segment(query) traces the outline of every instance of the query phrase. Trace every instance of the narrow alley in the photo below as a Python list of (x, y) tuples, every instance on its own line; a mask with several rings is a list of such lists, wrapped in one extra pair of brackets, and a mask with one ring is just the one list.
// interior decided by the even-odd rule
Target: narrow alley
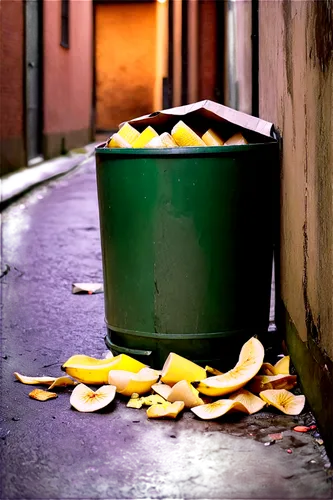
[[(87, 295), (73, 295), (70, 288), (73, 282), (102, 282), (102, 270), (95, 173), (95, 161), (93, 157), (76, 171), (31, 192), (3, 212), (3, 262), (8, 272), (1, 278), (3, 323), (2, 356), (3, 376), (1, 423), (2, 499), (130, 499), (164, 498), (219, 499), (332, 499), (332, 486), (324, 447), (317, 444), (315, 432), (300, 434), (292, 430), (295, 425), (313, 423), (313, 418), (307, 408), (299, 417), (292, 417), (267, 409), (251, 416), (225, 416), (215, 421), (202, 421), (188, 411), (175, 421), (148, 420), (145, 411), (126, 407), (127, 398), (118, 397), (111, 405), (96, 413), (80, 413), (69, 406), (70, 389), (60, 390), (56, 399), (45, 402), (36, 401), (27, 397), (32, 388), (16, 381), (13, 374), (61, 376), (60, 366), (71, 354), (82, 353), (101, 358), (106, 354), (103, 294)], [(283, 432), (283, 439), (270, 446), (265, 445), (269, 440), (268, 434)]]

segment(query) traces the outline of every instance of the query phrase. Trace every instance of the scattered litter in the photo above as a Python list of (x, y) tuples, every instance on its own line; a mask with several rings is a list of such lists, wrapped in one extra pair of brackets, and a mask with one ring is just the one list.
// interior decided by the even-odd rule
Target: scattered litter
[(103, 288), (103, 284), (99, 283), (73, 283), (72, 286), (72, 294), (85, 293), (92, 295), (91, 294), (103, 293), (104, 289)]
[(287, 453), (290, 454), (292, 454), (292, 450), (291, 449), (287, 449)]
[(320, 438), (320, 433), (316, 431), (312, 434), (314, 438)]
[(34, 389), (33, 391), (29, 393), (29, 397), (30, 397), (33, 399), (41, 401), (45, 401), (49, 399), (57, 398), (57, 394), (52, 392), (50, 392), (40, 389)]
[(293, 428), (294, 431), (304, 433), (308, 432), (310, 429), (310, 427), (304, 426), (297, 426)]
[(21, 419), (18, 417), (12, 417), (12, 420), (14, 421), (18, 421)]
[(278, 440), (282, 440), (283, 438), (283, 433), (281, 432), (282, 433), (278, 433), (268, 434), (268, 435), (270, 439), (275, 441)]
[(310, 430), (314, 430), (318, 428), (317, 427), (316, 425), (311, 425), (309, 426)]
[(324, 443), (323, 439), (319, 438), (316, 438), (315, 440), (317, 444), (321, 446), (321, 445), (325, 444)]
[(264, 446), (269, 446), (274, 445), (276, 441), (274, 439), (270, 441), (264, 443)]
[(310, 460), (311, 465), (312, 464), (316, 464), (316, 460), (312, 460), (314, 459)]

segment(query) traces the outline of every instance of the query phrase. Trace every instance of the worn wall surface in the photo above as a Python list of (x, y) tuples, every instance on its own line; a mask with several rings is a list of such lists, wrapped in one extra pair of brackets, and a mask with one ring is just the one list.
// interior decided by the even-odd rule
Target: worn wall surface
[(252, 27), (251, 23), (252, 13), (252, 7), (251, 2), (240, 0), (235, 0), (234, 4), (235, 12), (235, 32), (235, 43), (236, 59), (235, 63), (236, 69), (235, 74), (238, 88), (237, 103), (237, 109), (250, 115), (252, 111), (252, 89), (250, 84), (252, 76), (252, 46), (251, 39)]
[(289, 321), (302, 343), (295, 351), (295, 360), (303, 347), (312, 354), (307, 361), (303, 355), (297, 361), (300, 371), (304, 370), (304, 388), (308, 390), (312, 405), (326, 412), (325, 404), (315, 400), (320, 397), (312, 393), (310, 377), (305, 384), (306, 374), (303, 366), (311, 359), (322, 368), (323, 380), (314, 380), (319, 394), (321, 382), (332, 383), (333, 337), (333, 4), (330, 0), (300, 2), (287, 0), (261, 1), (259, 5), (260, 81), (260, 116), (275, 123), (283, 135), (283, 157), (281, 175), (281, 286), (282, 303)]
[(0, 61), (1, 66), (0, 75), (0, 154), (1, 172), (6, 173), (16, 169), (24, 165), (25, 159), (24, 130), (24, 81), (23, 77), (24, 57), (24, 25), (23, 4), (22, 0), (14, 1), (0, 1)]
[(53, 0), (44, 2), (44, 28), (43, 32), (44, 40), (44, 132), (46, 156), (52, 156), (61, 152), (61, 148), (69, 149), (76, 146), (83, 145), (89, 138), (89, 132), (91, 124), (92, 96), (92, 48), (93, 44), (92, 39), (93, 22), (92, 0), (76, 1), (70, 1), (70, 32), (69, 49), (60, 46), (61, 24), (61, 0)]
[(96, 4), (96, 128), (100, 130), (109, 130), (118, 129), (119, 123), (127, 120), (153, 111), (156, 73), (156, 3), (133, 3), (124, 4)]
[(217, 44), (216, 40), (217, 32), (217, 24), (216, 20), (217, 12), (216, 3), (210, 0), (200, 0), (199, 5), (199, 54), (198, 58), (199, 62), (199, 91), (199, 100), (205, 99), (216, 100), (216, 96), (215, 92), (217, 84), (217, 68), (216, 64), (217, 52)]

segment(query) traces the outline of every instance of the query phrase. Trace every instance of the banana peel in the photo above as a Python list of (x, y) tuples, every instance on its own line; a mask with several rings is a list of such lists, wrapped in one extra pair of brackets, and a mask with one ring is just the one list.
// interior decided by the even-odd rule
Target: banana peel
[(295, 387), (297, 383), (297, 375), (285, 375), (281, 374), (279, 375), (270, 376), (268, 375), (257, 375), (252, 379), (247, 387), (249, 391), (258, 394), (262, 391), (272, 389), (284, 389), (289, 390)]
[(124, 353), (112, 358), (98, 359), (84, 355), (75, 355), (71, 357), (60, 368), (70, 376), (82, 383), (86, 383), (94, 385), (103, 385), (108, 383), (108, 375), (111, 370), (126, 370), (136, 373), (143, 368), (147, 366)]
[(182, 380), (187, 380), (188, 382), (192, 382), (196, 380), (200, 380), (206, 377), (206, 373), (205, 369), (193, 362), (175, 353), (171, 352), (167, 358), (162, 369), (161, 382), (171, 386)]
[(172, 388), (167, 398), (169, 402), (183, 401), (186, 408), (192, 408), (196, 406), (202, 405), (204, 404), (203, 400), (199, 397), (199, 393), (187, 380), (183, 380), (176, 383)]
[(49, 385), (55, 382), (56, 378), (54, 377), (49, 377), (45, 376), (37, 377), (25, 376), (17, 372), (14, 372), (14, 377), (22, 383), (28, 385)]
[(157, 404), (150, 406), (147, 410), (147, 414), (148, 418), (176, 418), (180, 412), (184, 409), (184, 401), (178, 401), (172, 403), (168, 402), (161, 404)]
[(167, 400), (172, 388), (168, 385), (160, 382), (156, 384), (153, 384), (151, 388), (151, 389), (159, 395), (166, 400)]
[(259, 393), (260, 398), (266, 403), (273, 406), (278, 409), (282, 412), (288, 415), (299, 415), (303, 409), (305, 405), (305, 395), (295, 395), (288, 391), (284, 389), (278, 390), (266, 390)]
[(113, 370), (109, 372), (108, 383), (114, 385), (116, 388), (117, 392), (125, 396), (130, 396), (134, 393), (141, 395), (149, 392), (153, 384), (155, 384), (159, 377), (159, 372), (147, 367), (145, 367), (138, 372), (139, 373), (134, 373), (129, 371), (121, 370)]
[(58, 395), (57, 394), (53, 392), (49, 392), (41, 389), (35, 389), (29, 393), (29, 397), (33, 399), (41, 401), (45, 401), (51, 399), (57, 398)]
[(268, 362), (263, 363), (260, 372), (260, 374), (272, 376), (282, 374), (289, 375), (290, 365), (290, 357), (289, 355), (281, 358), (278, 362), (273, 365), (270, 363), (266, 363)]
[(198, 382), (194, 382), (193, 385), (201, 393), (213, 397), (229, 394), (236, 391), (246, 385), (259, 371), (262, 365), (264, 357), (264, 348), (260, 341), (254, 337), (251, 337), (243, 346), (240, 353), (238, 362), (234, 368), (223, 374), (207, 378)]
[(239, 401), (235, 401), (228, 399), (221, 399), (205, 405), (197, 406), (190, 409), (195, 415), (204, 420), (209, 420), (218, 418), (222, 416), (232, 410), (242, 412), (248, 414), (248, 410), (243, 403)]
[(241, 403), (246, 407), (248, 414), (253, 414), (259, 411), (265, 406), (265, 402), (261, 398), (242, 388), (233, 394), (229, 395), (229, 400), (237, 401)]
[(103, 408), (112, 402), (115, 396), (116, 392), (116, 388), (111, 385), (105, 385), (101, 387), (96, 391), (94, 391), (85, 385), (84, 384), (80, 384), (75, 387), (72, 393), (70, 399), (70, 403), (77, 411), (82, 412), (93, 412), (99, 410)]

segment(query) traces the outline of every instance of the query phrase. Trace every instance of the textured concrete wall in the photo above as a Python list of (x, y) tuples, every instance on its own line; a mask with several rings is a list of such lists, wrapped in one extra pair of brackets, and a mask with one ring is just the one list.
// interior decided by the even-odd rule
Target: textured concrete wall
[(156, 3), (143, 4), (137, 3), (120, 4), (96, 5), (96, 107), (97, 111), (96, 124), (96, 129), (107, 130), (117, 129), (120, 123), (127, 120), (153, 111), (156, 73)]
[(333, 336), (333, 89), (333, 4), (330, 0), (300, 2), (287, 0), (279, 1), (261, 1), (259, 9), (260, 75), (260, 116), (274, 122), (281, 131), (283, 138), (283, 159), (281, 175), (281, 289), (282, 301), (295, 330), (306, 347), (313, 351), (312, 357), (332, 383)]
[(1, 170), (3, 174), (9, 171), (22, 166), (25, 160), (24, 141), (24, 96), (23, 79), (24, 57), (24, 27), (23, 4), (22, 0), (14, 1), (0, 1), (0, 59), (1, 63), (0, 78), (0, 154)]
[(45, 144), (52, 142), (52, 137), (65, 137), (72, 132), (86, 131), (90, 128), (91, 122), (92, 96), (92, 73), (93, 69), (92, 52), (92, 0), (70, 1), (70, 44), (68, 49), (60, 46), (61, 24), (61, 0), (54, 0), (44, 2), (44, 124)]

